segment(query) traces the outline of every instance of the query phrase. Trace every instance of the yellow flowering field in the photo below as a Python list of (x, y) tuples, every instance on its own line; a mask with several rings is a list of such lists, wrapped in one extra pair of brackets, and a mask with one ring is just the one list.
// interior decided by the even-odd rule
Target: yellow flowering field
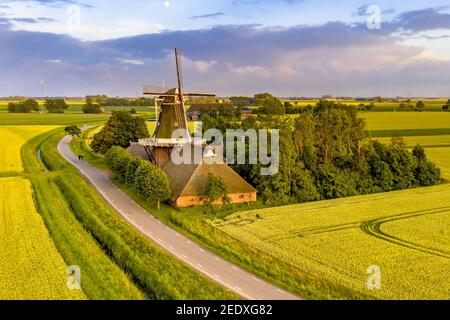
[[(437, 186), (331, 200), (236, 213), (224, 219), (211, 220), (211, 224), (230, 235), (250, 245), (287, 262), (306, 272), (380, 299), (450, 299), (450, 183)], [(448, 173), (450, 168), (450, 148), (435, 148), (428, 154), (431, 160), (436, 161), (443, 171)], [(375, 289), (366, 284), (371, 276), (372, 265), (380, 269), (380, 287)]]
[(20, 152), (21, 148), (25, 142), (34, 137), (57, 128), (59, 126), (43, 125), (15, 125), (13, 126), (0, 126), (0, 173), (5, 172), (19, 172), (23, 171)]
[(86, 299), (81, 290), (69, 290), (67, 283), (68, 277), (66, 264), (56, 249), (40, 215), (36, 211), (32, 197), (31, 183), (24, 178), (0, 178), (0, 237), (0, 300), (21, 300), (36, 299), (40, 300), (79, 299)]

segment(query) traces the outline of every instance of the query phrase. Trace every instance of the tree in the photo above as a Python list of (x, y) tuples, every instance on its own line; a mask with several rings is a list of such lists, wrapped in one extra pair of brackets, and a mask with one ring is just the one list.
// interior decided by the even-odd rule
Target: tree
[(211, 205), (213, 206), (216, 201), (221, 200), (223, 204), (230, 203), (231, 200), (228, 196), (228, 187), (225, 182), (221, 177), (217, 176), (212, 173), (209, 173), (207, 179), (207, 183), (206, 181), (204, 196), (207, 200), (207, 204)]
[(446, 103), (442, 108), (442, 110), (448, 112), (450, 108), (450, 99), (448, 99)]
[(264, 114), (277, 115), (282, 115), (286, 113), (286, 109), (282, 102), (280, 100), (268, 93), (263, 93), (265, 94), (259, 94), (255, 95), (255, 103), (260, 106), (259, 112)]
[(156, 205), (158, 210), (160, 209), (160, 202), (169, 199), (171, 191), (170, 183), (166, 174), (162, 170), (151, 163), (147, 161), (143, 161), (137, 169), (135, 173), (134, 180), (134, 185), (136, 190), (149, 202)]
[(64, 113), (64, 110), (68, 109), (68, 106), (64, 99), (56, 99), (54, 100), (46, 100), (45, 103), (45, 107), (48, 111), (50, 113)]
[(365, 110), (368, 111), (372, 111), (375, 107), (375, 103), (373, 102), (371, 102), (371, 103), (365, 106)]
[(35, 111), (39, 111), (39, 106), (38, 102), (32, 99), (27, 99), (27, 100), (23, 102), (23, 104), (25, 108), (26, 109)]
[(91, 102), (87, 102), (82, 108), (83, 113), (88, 114), (100, 114), (104, 113), (104, 109), (97, 104), (95, 104)]
[(81, 129), (76, 126), (77, 125), (71, 125), (73, 126), (69, 126), (64, 129), (66, 134), (71, 135), (73, 137), (77, 137), (81, 135)]
[(19, 102), (15, 103), (13, 102), (9, 102), (8, 105), (8, 112), (11, 113), (29, 113), (32, 111), (32, 107), (29, 103), (25, 104), (25, 102)]
[(114, 172), (121, 182), (126, 182), (127, 178), (128, 168), (129, 165), (132, 160), (131, 154), (126, 150), (118, 146), (113, 146), (106, 152), (105, 157), (106, 162), (109, 168)]
[(425, 103), (424, 105), (423, 101), (418, 101), (416, 104), (416, 110), (420, 112), (422, 112), (425, 108)]
[(144, 119), (140, 117), (133, 117), (128, 111), (114, 111), (111, 117), (101, 131), (93, 137), (91, 144), (92, 149), (96, 152), (104, 154), (113, 146), (119, 146), (123, 148), (129, 147), (131, 142), (137, 142), (139, 139), (148, 137), (149, 133)]

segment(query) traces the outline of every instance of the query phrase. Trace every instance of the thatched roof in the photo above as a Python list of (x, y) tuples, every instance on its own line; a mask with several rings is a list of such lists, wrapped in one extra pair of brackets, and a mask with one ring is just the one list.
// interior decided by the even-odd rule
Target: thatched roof
[(145, 149), (141, 144), (137, 143), (131, 143), (130, 147), (127, 149), (130, 154), (134, 156), (141, 157), (142, 159), (149, 160), (149, 157)]
[(176, 165), (171, 161), (162, 168), (167, 175), (171, 183), (172, 191), (171, 200), (173, 201), (182, 196), (203, 196), (205, 192), (205, 188), (207, 180), (208, 174), (211, 173), (222, 178), (228, 187), (230, 194), (251, 193), (257, 192), (256, 190), (230, 167), (222, 161), (219, 163), (209, 164), (204, 161), (199, 164), (186, 164)]

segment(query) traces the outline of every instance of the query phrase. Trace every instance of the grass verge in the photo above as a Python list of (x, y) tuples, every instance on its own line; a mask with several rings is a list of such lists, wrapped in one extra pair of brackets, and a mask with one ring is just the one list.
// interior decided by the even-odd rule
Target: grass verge
[[(57, 189), (56, 195), (63, 201), (76, 220), (91, 236), (104, 252), (138, 287), (143, 289), (147, 298), (172, 300), (181, 299), (237, 299), (238, 297), (231, 292), (193, 270), (151, 242), (134, 229), (112, 210), (82, 176), (59, 155), (56, 145), (64, 135), (63, 131), (59, 130), (34, 147), (34, 151), (40, 149), (43, 162), (50, 171), (47, 175), (52, 176), (52, 182)], [(49, 199), (41, 201), (45, 206), (53, 200)], [(24, 151), (25, 157), (36, 152)], [(35, 183), (39, 188), (45, 189), (36, 182), (38, 178), (34, 178)], [(97, 263), (92, 263), (93, 266), (102, 267)], [(55, 193), (48, 193), (53, 197)], [(27, 161), (33, 163), (32, 159)]]

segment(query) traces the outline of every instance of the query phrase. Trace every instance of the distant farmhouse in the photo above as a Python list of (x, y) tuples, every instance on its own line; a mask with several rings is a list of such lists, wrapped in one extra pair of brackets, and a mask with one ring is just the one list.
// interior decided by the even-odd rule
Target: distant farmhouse
[[(133, 143), (128, 149), (131, 154), (141, 157), (152, 162), (163, 170), (169, 178), (173, 190), (170, 200), (171, 204), (177, 207), (186, 207), (205, 204), (205, 190), (208, 174), (211, 173), (223, 179), (228, 189), (228, 196), (233, 203), (255, 202), (257, 197), (256, 189), (254, 188), (225, 163), (224, 159), (216, 155), (207, 145), (205, 141), (195, 141), (188, 130), (187, 115), (185, 111), (184, 102), (186, 97), (195, 97), (199, 96), (214, 97), (215, 95), (208, 94), (182, 93), (179, 65), (179, 57), (176, 51), (178, 87), (164, 92), (155, 92), (150, 88), (144, 90), (144, 94), (158, 96), (162, 101), (156, 129), (152, 138), (142, 139), (137, 143)], [(194, 161), (188, 164), (176, 164), (172, 161), (171, 154), (173, 150), (179, 150), (185, 148), (200, 149), (205, 156), (199, 163)], [(197, 119), (205, 109), (199, 105), (191, 107), (190, 119)], [(178, 139), (172, 139), (172, 134), (176, 129), (186, 133)], [(227, 105), (226, 108), (234, 109), (232, 105)], [(207, 103), (205, 110), (209, 110)], [(222, 200), (217, 200), (218, 204)]]
[(207, 104), (192, 104), (190, 108), (188, 109), (187, 114), (187, 119), (190, 121), (199, 121), (203, 113), (213, 113), (215, 112), (218, 116), (222, 111), (233, 113), (240, 111), (242, 118), (246, 118), (251, 117), (253, 113), (251, 109), (247, 106), (240, 107), (238, 106), (234, 106), (229, 103), (209, 103)]
[(235, 110), (232, 104), (222, 103), (206, 103), (204, 104), (192, 104), (188, 110), (187, 112), (187, 116), (188, 120), (193, 121), (201, 120), (200, 119), (202, 114), (206, 112), (216, 112), (218, 116), (220, 111), (225, 111), (234, 112)]

